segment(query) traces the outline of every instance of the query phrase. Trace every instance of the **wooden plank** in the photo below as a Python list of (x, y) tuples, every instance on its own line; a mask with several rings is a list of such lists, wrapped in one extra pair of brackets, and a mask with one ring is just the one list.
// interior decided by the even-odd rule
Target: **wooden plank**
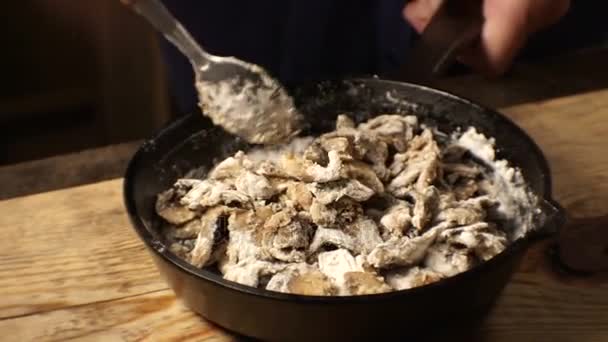
[(206, 341), (211, 342), (234, 341), (233, 337), (215, 327), (187, 309), (177, 301), (170, 290), (163, 290), (113, 301), (62, 309), (30, 316), (0, 321), (0, 331), (9, 332), (12, 340), (17, 341), (55, 341), (73, 339), (84, 341), (139, 341), (143, 340), (170, 341)]
[[(163, 283), (142, 244), (129, 227), (121, 200), (121, 180), (114, 180), (91, 185), (0, 202), (0, 223), (5, 237), (0, 242), (0, 288), (3, 294), (0, 309), (0, 332), (15, 333), (19, 340), (81, 338), (86, 340), (111, 339), (177, 339), (191, 337), (198, 340), (209, 337), (225, 340), (231, 338), (180, 306)], [(486, 341), (606, 341), (608, 336), (608, 282), (604, 279), (566, 277), (556, 272), (547, 258), (547, 243), (538, 243), (527, 255), (521, 268), (507, 288), (482, 330), (476, 333), (475, 340)], [(608, 90), (604, 90), (542, 102), (508, 108), (504, 111), (531, 134), (545, 151), (553, 168), (557, 198), (576, 215), (605, 214), (608, 195), (608, 155), (604, 150), (608, 144)]]
[[(527, 268), (522, 268), (509, 285), (482, 330), (466, 337), (476, 341), (554, 341), (558, 342), (575, 341), (603, 342), (608, 335), (608, 317), (603, 313), (608, 312), (607, 286), (589, 288), (557, 281), (554, 276), (537, 268), (546, 266), (541, 258), (535, 258), (544, 248), (535, 248), (529, 255)], [(170, 290), (162, 290), (113, 301), (89, 304), (0, 321), (0, 331), (11, 332), (11, 336), (20, 341), (39, 340), (43, 341), (72, 339), (85, 340), (110, 340), (135, 341), (147, 339), (159, 340), (234, 341), (234, 337), (191, 312), (177, 301)]]
[(554, 181), (554, 191), (558, 199), (574, 215), (580, 216), (591, 215), (608, 214), (608, 154), (606, 150), (608, 143), (608, 89), (583, 94), (508, 108), (503, 111), (530, 134), (544, 152), (550, 164)]
[(166, 288), (165, 284), (160, 280), (151, 259), (131, 228), (122, 204), (121, 179), (91, 185), (0, 202), (0, 225), (3, 237), (0, 241), (0, 290), (2, 297), (0, 304), (0, 318), (23, 315), (92, 302), (113, 299)]
[(555, 268), (551, 259), (547, 257), (547, 248), (552, 245), (550, 241), (539, 243), (529, 250), (520, 268), (506, 288), (481, 330), (475, 334), (476, 341), (508, 342), (515, 341), (525, 342), (548, 341), (556, 342), (579, 341), (599, 342), (608, 340), (608, 301), (608, 283), (605, 278), (581, 278), (561, 273)]

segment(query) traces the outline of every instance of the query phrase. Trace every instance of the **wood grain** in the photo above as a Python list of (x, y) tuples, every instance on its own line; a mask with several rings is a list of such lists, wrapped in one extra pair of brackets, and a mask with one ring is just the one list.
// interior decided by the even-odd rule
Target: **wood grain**
[(149, 339), (160, 341), (232, 341), (234, 338), (215, 327), (187, 309), (177, 301), (170, 290), (161, 290), (145, 294), (138, 295), (118, 300), (51, 311), (21, 318), (4, 320), (0, 321), (0, 331), (11, 332), (11, 336), (15, 341), (64, 340), (72, 339), (96, 341), (139, 341)]
[(608, 152), (608, 89), (583, 94), (508, 108), (503, 111), (531, 135), (544, 152), (550, 164), (554, 181), (554, 191), (557, 198), (575, 216), (600, 215), (608, 213)]
[[(130, 228), (121, 201), (121, 180), (115, 180), (0, 202), (0, 226), (4, 235), (0, 242), (0, 330), (19, 340), (59, 340), (70, 339), (93, 340), (207, 340), (228, 341), (234, 338), (190, 312), (177, 302), (160, 278), (144, 248)], [(482, 341), (608, 341), (608, 283), (606, 278), (578, 278), (558, 272), (547, 257), (548, 240), (532, 248), (483, 327), (471, 340)], [(575, 216), (598, 215), (607, 212), (608, 188), (608, 153), (608, 90), (604, 90), (508, 108), (503, 110), (533, 136), (545, 152), (553, 168), (556, 196)]]
[(0, 241), (0, 290), (2, 297), (0, 304), (0, 318), (30, 314), (70, 306), (119, 298), (141, 293), (167, 288), (157, 275), (153, 264), (142, 244), (130, 227), (121, 200), (121, 180), (115, 180), (63, 191), (52, 192), (0, 202), (0, 225), (3, 235)]

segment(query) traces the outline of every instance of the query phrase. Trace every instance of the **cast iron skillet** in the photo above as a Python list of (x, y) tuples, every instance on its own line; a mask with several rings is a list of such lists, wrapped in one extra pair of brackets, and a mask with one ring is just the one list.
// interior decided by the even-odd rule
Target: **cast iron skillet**
[[(216, 162), (249, 146), (215, 126), (198, 112), (172, 123), (141, 147), (129, 164), (124, 184), (124, 197), (129, 216), (135, 229), (150, 251), (161, 273), (179, 298), (188, 306), (212, 322), (239, 334), (267, 340), (332, 340), (356, 340), (402, 336), (428, 336), (429, 332), (473, 323), (491, 307), (535, 236), (555, 233), (561, 220), (551, 221), (539, 228), (537, 232), (510, 245), (503, 253), (471, 270), (439, 282), (414, 289), (383, 294), (351, 297), (312, 297), (284, 294), (257, 289), (226, 281), (211, 271), (198, 269), (181, 260), (167, 250), (158, 232), (159, 219), (153, 210), (156, 194), (170, 187), (176, 179), (185, 175), (202, 177)], [(461, 127), (474, 126), (481, 132), (496, 139), (499, 157), (507, 159), (521, 170), (531, 189), (558, 208), (551, 198), (551, 180), (548, 165), (539, 148), (519, 127), (498, 113), (451, 94), (417, 85), (370, 78), (341, 81), (329, 81), (299, 88), (294, 91), (297, 104), (306, 115), (310, 125), (308, 133), (316, 134), (333, 129), (334, 119), (338, 114), (347, 113), (359, 120), (386, 113), (416, 114), (422, 121), (437, 125), (446, 133)], [(193, 173), (189, 171), (201, 167)]]

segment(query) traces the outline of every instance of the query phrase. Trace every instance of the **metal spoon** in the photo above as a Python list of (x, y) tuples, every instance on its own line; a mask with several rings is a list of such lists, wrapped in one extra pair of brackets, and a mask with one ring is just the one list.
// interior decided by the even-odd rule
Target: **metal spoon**
[(159, 0), (120, 0), (129, 6), (137, 13), (145, 18), (189, 59), (193, 67), (195, 75), (195, 85), (198, 92), (199, 104), (203, 112), (217, 125), (251, 143), (262, 144), (274, 144), (287, 141), (298, 133), (302, 118), (294, 106), (293, 100), (279, 82), (273, 78), (261, 67), (232, 57), (221, 57), (209, 54), (201, 48), (183, 26), (179, 23)]

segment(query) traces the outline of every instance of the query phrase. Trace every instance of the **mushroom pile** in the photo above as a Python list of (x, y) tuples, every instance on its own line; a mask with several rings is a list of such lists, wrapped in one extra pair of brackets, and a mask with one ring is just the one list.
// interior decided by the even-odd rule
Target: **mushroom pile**
[[(420, 124), (415, 116), (381, 115), (357, 125), (346, 114), (337, 118), (335, 130), (315, 138), (302, 138), (295, 144), (276, 150), (241, 151), (217, 164), (204, 179), (178, 179), (172, 187), (158, 195), (155, 212), (164, 220), (163, 233), (170, 250), (194, 266), (218, 270), (226, 280), (273, 291), (306, 295), (354, 295), (373, 294), (422, 286), (465, 271), (503, 251), (509, 242), (506, 232), (492, 212), (498, 204), (493, 187), (495, 181), (456, 136), (446, 135), (433, 128)], [(474, 128), (459, 135), (479, 135)]]

